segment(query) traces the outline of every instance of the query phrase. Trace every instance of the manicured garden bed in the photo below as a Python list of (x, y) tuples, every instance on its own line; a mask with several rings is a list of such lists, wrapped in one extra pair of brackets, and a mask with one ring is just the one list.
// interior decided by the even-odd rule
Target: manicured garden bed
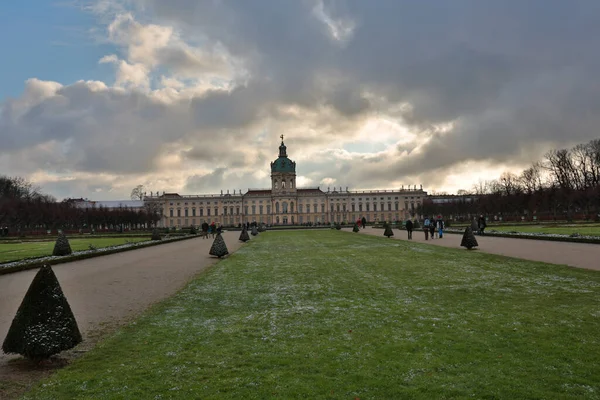
[[(46, 240), (40, 241), (31, 240), (8, 243), (0, 243), (0, 263), (2, 263), (29, 258), (48, 256), (52, 254), (56, 238), (50, 241)], [(133, 243), (150, 240), (150, 236), (142, 237), (134, 237), (96, 238), (91, 236), (84, 238), (68, 238), (73, 251), (77, 251), (88, 250), (92, 246), (99, 248), (121, 245), (127, 243)]]
[(162, 398), (185, 399), (296, 398), (385, 399), (414, 398), (594, 398), (600, 393), (600, 292), (600, 273), (473, 252), (331, 230), (307, 231), (265, 232), (192, 282), (176, 296), (163, 303), (27, 394), (24, 399), (79, 398)]
[[(600, 237), (594, 234), (590, 235), (583, 235), (576, 231), (570, 234), (560, 233), (548, 233), (531, 231), (517, 230), (511, 230), (514, 228), (518, 229), (520, 227), (510, 227), (509, 230), (499, 230), (497, 226), (486, 227), (485, 234), (487, 236), (504, 237), (510, 238), (554, 241), (580, 243), (600, 244)], [(446, 233), (463, 234), (465, 227), (459, 227), (452, 226), (445, 230)], [(565, 232), (569, 232), (569, 230), (565, 230)]]
[[(196, 235), (170, 235), (162, 238), (162, 240), (149, 240), (149, 238), (142, 238), (138, 241), (132, 241), (130, 238), (124, 239), (122, 244), (114, 244), (103, 247), (96, 247), (93, 241), (94, 249), (89, 248), (89, 243), (87, 249), (76, 251), (69, 255), (63, 256), (53, 256), (51, 250), (49, 255), (30, 258), (23, 258), (13, 261), (0, 263), (0, 275), (31, 269), (38, 268), (44, 265), (52, 265), (112, 254), (128, 251), (145, 247), (154, 246), (174, 241), (191, 239), (197, 237)], [(50, 246), (54, 247), (54, 241), (52, 241)], [(1, 249), (4, 244), (0, 244)], [(91, 240), (100, 240), (98, 239), (89, 239)], [(40, 243), (49, 243), (45, 241)]]
[(582, 236), (595, 236), (600, 238), (600, 224), (540, 224), (536, 225), (528, 225), (524, 226), (514, 225), (507, 225), (491, 226), (486, 230), (490, 231), (494, 230), (500, 232), (513, 232), (532, 233), (553, 235), (551, 234), (567, 235), (578, 234)]

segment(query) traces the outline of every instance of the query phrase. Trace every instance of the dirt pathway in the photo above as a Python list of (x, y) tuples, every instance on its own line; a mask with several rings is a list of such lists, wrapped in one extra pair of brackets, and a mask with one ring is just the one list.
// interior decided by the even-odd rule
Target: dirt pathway
[[(90, 335), (107, 324), (114, 327), (140, 313), (151, 305), (172, 295), (186, 284), (195, 275), (219, 259), (208, 255), (213, 240), (197, 238), (78, 261), (53, 266), (54, 271), (69, 302), (85, 340)], [(4, 340), (18, 308), (37, 270), (29, 270), (0, 276), (0, 340)], [(230, 255), (243, 244), (238, 240), (239, 232), (223, 233)], [(8, 372), (7, 361), (16, 356), (8, 356), (0, 351), (0, 381)]]
[[(600, 245), (595, 244), (563, 242), (484, 236), (476, 236), (479, 246), (477, 251), (542, 262), (566, 265), (573, 267), (596, 270), (600, 270)], [(462, 235), (446, 233), (442, 239), (431, 239), (426, 241), (422, 230), (413, 231), (413, 241), (416, 242), (447, 247), (465, 249), (460, 244)], [(375, 229), (368, 227), (359, 233), (383, 237), (383, 229)], [(394, 229), (393, 239), (407, 240), (407, 232)]]

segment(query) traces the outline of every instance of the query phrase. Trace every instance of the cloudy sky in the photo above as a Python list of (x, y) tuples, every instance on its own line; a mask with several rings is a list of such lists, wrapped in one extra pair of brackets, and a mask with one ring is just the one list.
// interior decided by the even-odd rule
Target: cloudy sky
[(150, 191), (178, 191), (181, 195), (269, 187), (269, 163), (277, 157), (280, 134), (284, 134), (289, 156), (297, 162), (298, 186), (347, 186), (352, 189), (391, 188), (421, 183), (426, 191), (453, 191), (472, 188), (478, 181), (497, 178), (503, 170), (518, 173), (550, 149), (567, 147), (597, 138), (600, 115), (600, 2), (596, 0), (413, 1), (391, 0), (205, 0), (32, 0), (0, 4), (0, 34), (3, 40), (0, 68), (0, 174), (27, 178), (58, 198), (127, 199), (133, 187), (141, 183)]

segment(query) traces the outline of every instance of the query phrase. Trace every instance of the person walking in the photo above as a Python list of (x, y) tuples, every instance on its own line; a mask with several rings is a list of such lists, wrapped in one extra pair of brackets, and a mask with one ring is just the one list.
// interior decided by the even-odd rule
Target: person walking
[(365, 217), (363, 216), (361, 220), (362, 224), (362, 228), (364, 229), (366, 225), (366, 221), (367, 222)]
[(203, 234), (202, 234), (205, 239), (208, 239), (208, 235), (209, 227), (208, 223), (206, 221), (202, 223), (201, 227)]
[(474, 216), (471, 222), (471, 229), (473, 233), (479, 233), (478, 217)]
[(408, 239), (411, 240), (412, 238), (413, 227), (414, 227), (413, 223), (411, 219), (408, 219), (405, 224), (405, 227), (408, 233)]
[(487, 225), (485, 218), (483, 215), (480, 215), (478, 222), (479, 231), (480, 235), (484, 235), (484, 231)]
[(431, 223), (428, 217), (426, 216), (423, 223), (423, 229), (425, 236), (425, 240), (427, 240), (429, 239), (430, 223)]
[(430, 221), (429, 229), (431, 238), (433, 241), (436, 230), (436, 228), (435, 219), (434, 221), (433, 218)]
[(436, 221), (438, 232), (438, 238), (442, 238), (443, 236), (443, 231), (445, 227), (444, 225), (445, 225), (441, 215), (438, 217), (437, 223)]

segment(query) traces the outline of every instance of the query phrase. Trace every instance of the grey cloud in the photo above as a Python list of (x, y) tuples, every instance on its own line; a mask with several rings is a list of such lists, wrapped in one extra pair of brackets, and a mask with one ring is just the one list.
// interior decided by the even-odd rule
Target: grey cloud
[[(353, 21), (354, 31), (342, 42), (335, 42), (324, 22), (319, 20), (313, 10), (319, 0), (284, 2), (277, 0), (254, 1), (135, 0), (153, 22), (173, 24), (181, 33), (181, 37), (203, 37), (220, 44), (249, 70), (249, 80), (232, 91), (212, 91), (191, 100), (166, 105), (137, 92), (91, 91), (84, 82), (60, 88), (58, 96), (44, 100), (19, 116), (10, 100), (3, 105), (0, 132), (4, 151), (19, 151), (42, 141), (56, 140), (70, 143), (56, 159), (61, 166), (96, 171), (141, 172), (156, 168), (152, 162), (165, 144), (183, 143), (192, 147), (184, 156), (219, 167), (264, 168), (274, 156), (252, 135), (264, 125), (267, 134), (287, 133), (270, 131), (264, 119), (276, 120), (278, 130), (307, 122), (303, 113), (288, 115), (278, 107), (294, 105), (314, 115), (310, 132), (296, 139), (297, 152), (343, 136), (369, 116), (379, 114), (398, 118), (429, 143), (419, 148), (417, 143), (402, 144), (394, 154), (377, 159), (356, 157), (350, 163), (307, 163), (302, 173), (317, 182), (327, 176), (347, 180), (350, 187), (371, 187), (404, 177), (426, 177), (430, 181), (469, 159), (507, 165), (528, 164), (549, 148), (595, 139), (600, 111), (600, 90), (596, 77), (600, 59), (597, 49), (600, 36), (600, 3), (594, 0), (581, 0), (577, 4), (556, 0), (485, 2), (477, 0), (436, 1), (366, 0), (324, 1), (324, 11), (332, 18)], [(161, 54), (172, 68), (211, 68), (171, 49)], [(258, 184), (251, 176), (237, 177), (223, 171), (229, 182)], [(434, 128), (438, 124), (453, 122), (453, 130), (440, 135)], [(238, 146), (245, 147), (242, 154), (230, 150)], [(412, 106), (398, 111), (399, 103)]]
[(260, 99), (264, 99), (265, 94), (260, 92), (260, 88), (254, 85), (239, 87), (230, 92), (222, 90), (217, 90), (211, 91), (200, 97), (196, 97), (191, 101), (190, 108), (190, 112), (196, 125), (204, 129), (227, 128), (238, 128), (246, 126), (256, 121), (259, 117), (262, 105)]
[(189, 177), (186, 181), (185, 189), (192, 192), (208, 192), (207, 188), (208, 189), (222, 188), (224, 183), (225, 183), (224, 178), (226, 172), (226, 168), (218, 167), (213, 172), (203, 175), (194, 175)]
[(357, 90), (353, 90), (347, 85), (336, 90), (331, 94), (330, 101), (334, 108), (342, 115), (350, 117), (366, 111), (370, 108), (370, 102), (362, 96)]
[(219, 193), (222, 189), (226, 194), (228, 189), (230, 194), (233, 194), (233, 189), (245, 191), (250, 188), (269, 188), (269, 179), (263, 180), (254, 178), (251, 173), (243, 173), (241, 174), (229, 173), (227, 168), (220, 167), (211, 172), (203, 175), (195, 175), (189, 176), (183, 189), (184, 193)]
[[(457, 129), (436, 145), (427, 146), (425, 155), (413, 158), (397, 171), (427, 170), (437, 165), (448, 166), (485, 155), (501, 163), (521, 158), (523, 147), (541, 147), (570, 140), (574, 135), (584, 141), (596, 136), (590, 128), (595, 122), (593, 104), (597, 104), (598, 88), (585, 88), (588, 82), (595, 82), (595, 71), (600, 61), (597, 50), (600, 27), (599, 3), (591, 0), (579, 2), (575, 5), (560, 1), (510, 1), (495, 3), (466, 0), (447, 2), (429, 1), (419, 2), (388, 0), (365, 2), (360, 0), (324, 2), (324, 9), (331, 17), (355, 20), (355, 30), (342, 47), (332, 41), (325, 26), (311, 11), (316, 2), (201, 2), (182, 0), (169, 4), (155, 0), (140, 0), (143, 4), (151, 6), (156, 14), (190, 29), (201, 29), (211, 37), (221, 41), (229, 48), (251, 60), (255, 76), (267, 76), (271, 79), (276, 100), (311, 107), (329, 103), (344, 116), (374, 110), (354, 92), (359, 86), (386, 98), (389, 103), (407, 102), (413, 105), (413, 111), (400, 116), (417, 130), (426, 129), (431, 124), (460, 120)], [(531, 93), (523, 93), (522, 87), (549, 94), (543, 101), (545, 110), (541, 110)], [(344, 84), (334, 89), (319, 84), (329, 75), (335, 80), (342, 75)], [(561, 87), (565, 69), (574, 68), (578, 71), (577, 77)], [(489, 114), (502, 114), (504, 122), (500, 123)], [(573, 88), (583, 88), (573, 99)], [(538, 87), (531, 87), (530, 82), (539, 82)], [(572, 104), (583, 105), (574, 110)]]
[[(222, 150), (235, 148), (246, 134), (242, 128), (255, 121), (260, 107), (254, 103), (252, 89), (239, 88), (230, 93), (217, 91), (210, 92), (191, 101), (183, 101), (167, 104), (156, 100), (143, 93), (134, 91), (128, 92), (112, 89), (94, 90), (85, 81), (60, 88), (56, 95), (44, 99), (22, 113), (16, 109), (16, 100), (9, 100), (3, 108), (0, 123), (0, 139), (3, 144), (0, 152), (19, 152), (38, 144), (56, 141), (64, 145), (54, 148), (57, 153), (51, 155), (53, 167), (84, 171), (120, 173), (148, 173), (156, 170), (155, 160), (163, 151), (165, 145), (192, 143), (194, 151), (189, 154), (194, 159), (210, 162), (218, 155), (222, 165), (240, 166), (240, 152)], [(39, 166), (34, 157), (30, 162)]]

